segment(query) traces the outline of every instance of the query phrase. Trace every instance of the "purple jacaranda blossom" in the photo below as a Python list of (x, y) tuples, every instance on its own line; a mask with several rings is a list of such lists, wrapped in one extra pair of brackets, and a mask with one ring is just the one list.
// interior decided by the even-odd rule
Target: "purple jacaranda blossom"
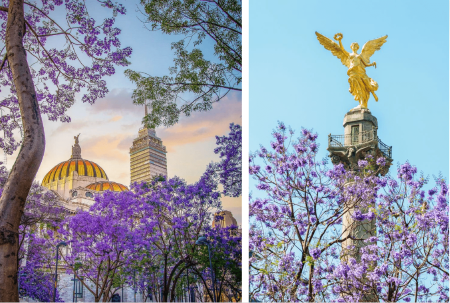
[[(126, 66), (130, 64), (128, 60), (132, 52), (131, 47), (122, 47), (119, 37), (121, 32), (119, 28), (113, 26), (117, 16), (125, 14), (124, 5), (109, 1), (91, 1), (89, 5), (91, 9), (108, 12), (113, 15), (103, 19), (95, 18), (90, 15), (85, 1), (77, 0), (44, 0), (24, 3), (26, 28), (23, 40), (24, 47), (33, 63), (29, 65), (33, 82), (36, 90), (36, 98), (39, 103), (40, 113), (52, 121), (70, 122), (71, 118), (67, 115), (67, 111), (74, 103), (76, 94), (79, 94), (82, 101), (92, 104), (100, 98), (104, 98), (109, 91), (106, 85), (105, 78), (114, 74), (117, 66)], [(4, 95), (0, 104), (2, 111), (2, 121), (0, 128), (3, 132), (0, 141), (0, 147), (8, 154), (12, 154), (22, 142), (15, 139), (13, 134), (16, 129), (19, 133), (22, 129), (20, 121), (21, 115), (12, 75), (11, 70), (3, 67), (0, 72), (0, 81)], [(3, 11), (0, 15), (0, 39), (5, 42), (8, 13)], [(8, 7), (9, 1), (1, 0), (1, 6)], [(58, 22), (62, 12), (64, 22)]]
[[(40, 301), (49, 301), (53, 300), (53, 283), (55, 252), (53, 248), (46, 240), (39, 231), (38, 226), (52, 227), (57, 225), (59, 221), (65, 217), (65, 210), (61, 205), (59, 199), (56, 194), (39, 185), (37, 182), (33, 182), (26, 200), (24, 211), (21, 218), (19, 229), (18, 264), (19, 297), (27, 297), (33, 300)], [(3, 188), (8, 178), (9, 172), (4, 165), (0, 161), (0, 195), (3, 191)], [(56, 297), (56, 301), (60, 302), (62, 301), (57, 290)]]
[[(232, 197), (237, 197), (241, 195), (242, 191), (242, 126), (232, 123), (230, 125), (230, 131), (228, 135), (220, 137), (216, 135), (216, 143), (217, 147), (213, 151), (220, 156), (222, 162), (213, 163), (209, 164), (205, 173), (205, 178), (212, 178), (217, 179), (219, 183), (223, 186), (223, 194)], [(250, 167), (250, 171), (255, 170), (255, 171), (259, 170), (259, 167)]]
[[(356, 172), (347, 171), (341, 163), (328, 168), (323, 160), (316, 160), (317, 149), (313, 148), (317, 135), (306, 129), (301, 130), (300, 137), (296, 140), (287, 126), (275, 129), (272, 153), (257, 152), (250, 156), (250, 165), (265, 167), (253, 173), (256, 187), (250, 200), (250, 249), (252, 253), (250, 260), (250, 297), (260, 301), (327, 301), (354, 302), (363, 300), (386, 301), (425, 301), (448, 300), (448, 234), (448, 185), (443, 178), (437, 178), (435, 187), (429, 191), (427, 178), (417, 174), (417, 168), (408, 163), (400, 165), (396, 175), (376, 176), (376, 171), (361, 169)], [(350, 216), (364, 233), (343, 234), (342, 221)], [(387, 165), (384, 158), (367, 157), (359, 162), (361, 167), (381, 167)], [(353, 245), (343, 246), (342, 239), (354, 237)], [(417, 285), (411, 277), (419, 277)]]
[(366, 215), (364, 214), (359, 210), (355, 210), (353, 214), (351, 215), (352, 217), (353, 218), (358, 221), (362, 221), (366, 219), (367, 219)]
[(260, 169), (260, 166), (256, 165), (251, 166), (249, 167), (249, 171), (250, 175), (258, 173)]
[(386, 164), (386, 159), (383, 157), (379, 157), (376, 162), (377, 165), (381, 166), (385, 166)]
[(359, 160), (358, 162), (358, 166), (362, 168), (366, 167), (368, 165), (368, 161), (364, 160)]
[(316, 249), (312, 249), (310, 252), (313, 259), (316, 260), (320, 257), (321, 251), (321, 249), (319, 248), (314, 248)]
[[(46, 239), (34, 233), (30, 233), (26, 235), (26, 247), (21, 247), (20, 252), (22, 258), (18, 272), (19, 286), (19, 297), (27, 297), (38, 301), (47, 302), (53, 300), (54, 282), (55, 250)], [(56, 298), (56, 302), (63, 302), (57, 289)]]
[[(217, 213), (221, 208), (220, 178), (214, 178), (208, 173), (209, 165), (204, 175), (194, 184), (188, 184), (179, 177), (169, 178), (158, 176), (148, 183), (133, 184), (130, 191), (117, 193), (108, 191), (95, 196), (95, 202), (88, 211), (79, 210), (74, 214), (68, 215), (56, 195), (36, 184), (32, 186), (25, 209), (24, 220), (20, 228), (20, 240), (28, 244), (19, 251), (19, 260), (25, 260), (18, 270), (22, 275), (20, 294), (36, 300), (50, 301), (52, 293), (52, 270), (54, 270), (55, 246), (63, 239), (69, 246), (60, 256), (60, 265), (64, 266), (69, 274), (83, 277), (84, 290), (91, 293), (96, 301), (102, 299), (109, 300), (114, 289), (108, 290), (113, 281), (127, 284), (135, 289), (144, 290), (149, 295), (148, 282), (155, 286), (149, 292), (158, 295), (159, 301), (174, 301), (174, 290), (187, 283), (184, 273), (190, 271), (192, 284), (194, 275), (202, 281), (204, 289), (208, 289), (211, 275), (208, 259), (207, 247), (195, 245), (200, 235), (207, 238), (213, 250), (211, 256), (217, 281), (222, 287), (218, 295), (229, 295), (223, 293), (241, 281), (241, 258), (242, 253), (241, 232), (237, 226), (222, 227), (223, 216)], [(8, 172), (4, 166), (0, 166), (0, 194), (7, 179)], [(225, 148), (229, 145), (233, 145), (235, 141), (230, 140), (222, 144), (217, 144)], [(233, 296), (238, 301), (241, 295), (237, 291)], [(212, 298), (212, 293), (206, 291), (205, 296)], [(233, 131), (241, 131), (236, 126), (232, 126)], [(287, 208), (282, 208), (277, 211), (288, 212)], [(215, 227), (210, 227), (215, 219)]]
[(407, 180), (408, 181), (412, 179), (415, 173), (417, 173), (417, 168), (411, 165), (408, 162), (402, 165), (401, 165), (398, 171), (398, 178), (403, 180)]

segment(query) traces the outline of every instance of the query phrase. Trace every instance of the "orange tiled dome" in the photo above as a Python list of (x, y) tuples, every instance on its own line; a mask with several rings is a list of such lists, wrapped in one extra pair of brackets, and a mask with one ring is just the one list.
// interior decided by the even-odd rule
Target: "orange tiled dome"
[(114, 182), (110, 182), (100, 181), (91, 184), (85, 187), (88, 189), (96, 191), (104, 191), (108, 190), (117, 192), (128, 191), (130, 190), (125, 186), (121, 184)]
[(55, 181), (60, 180), (71, 175), (73, 171), (77, 172), (79, 176), (87, 176), (101, 178), (109, 180), (104, 170), (97, 164), (91, 161), (86, 160), (82, 159), (70, 159), (67, 161), (61, 162), (48, 172), (43, 179), (42, 184), (46, 184)]

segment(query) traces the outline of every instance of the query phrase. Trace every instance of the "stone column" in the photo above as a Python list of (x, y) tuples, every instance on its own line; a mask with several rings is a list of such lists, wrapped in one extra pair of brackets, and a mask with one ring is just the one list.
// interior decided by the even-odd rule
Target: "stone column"
[[(348, 168), (358, 173), (358, 160), (363, 159), (368, 154), (372, 154), (377, 148), (376, 133), (378, 126), (377, 120), (368, 109), (352, 109), (345, 115), (343, 124), (344, 128), (344, 140), (345, 146), (349, 146), (351, 150), (347, 152)], [(343, 218), (343, 237), (347, 237), (349, 234), (356, 238), (368, 239), (373, 233), (371, 234), (375, 227), (375, 221), (361, 223), (363, 222), (352, 220), (353, 208)], [(361, 241), (354, 241), (349, 239), (342, 243), (343, 252), (354, 257), (359, 261), (360, 257), (359, 250), (366, 245)], [(353, 253), (346, 248), (354, 246)]]
[[(379, 139), (377, 134), (378, 124), (376, 117), (371, 114), (370, 110), (366, 109), (355, 108), (351, 110), (345, 115), (343, 124), (344, 128), (344, 136), (329, 136), (329, 142), (328, 151), (334, 165), (342, 163), (347, 170), (351, 170), (358, 174), (360, 170), (358, 165), (358, 161), (363, 159), (368, 155), (372, 155), (375, 160), (380, 157), (386, 158), (386, 166), (379, 171), (383, 175), (387, 173), (392, 162), (391, 155), (392, 149), (384, 145)], [(375, 220), (369, 221), (357, 221), (352, 218), (355, 209), (351, 208), (343, 217), (343, 230), (342, 237), (344, 238), (349, 235), (364, 240), (356, 240), (348, 239), (342, 243), (342, 256), (346, 261), (350, 256), (359, 261), (361, 257), (360, 249), (368, 244), (362, 242), (371, 236), (376, 236), (376, 229)], [(373, 294), (368, 294), (359, 302), (372, 302), (377, 300)], [(347, 185), (352, 185), (350, 181)]]

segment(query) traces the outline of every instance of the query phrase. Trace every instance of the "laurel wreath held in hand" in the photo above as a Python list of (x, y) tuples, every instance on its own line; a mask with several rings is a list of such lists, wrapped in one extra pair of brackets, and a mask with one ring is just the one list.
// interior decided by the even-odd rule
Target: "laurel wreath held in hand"
[(338, 33), (334, 35), (334, 39), (338, 41), (342, 39), (343, 38), (343, 34), (342, 33)]

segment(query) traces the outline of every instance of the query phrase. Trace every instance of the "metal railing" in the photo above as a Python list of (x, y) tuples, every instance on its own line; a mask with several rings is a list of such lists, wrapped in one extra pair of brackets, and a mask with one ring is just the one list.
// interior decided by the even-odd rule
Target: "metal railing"
[(74, 282), (73, 289), (73, 302), (78, 302), (79, 297), (80, 298), (83, 298), (84, 292), (84, 288), (82, 282), (80, 281), (84, 279), (82, 277), (81, 280), (75, 278), (71, 280), (75, 281)]
[(387, 158), (392, 158), (392, 146), (389, 146), (382, 142), (376, 134), (376, 130), (371, 130), (369, 131), (365, 131), (358, 134), (352, 135), (329, 135), (328, 147), (342, 147), (355, 145), (364, 143), (372, 141), (376, 139), (378, 142), (378, 147), (382, 154)]
[(392, 146), (389, 146), (384, 143), (378, 138), (378, 147), (383, 154), (386, 158), (392, 158)]
[(370, 131), (365, 131), (357, 134), (341, 135), (329, 135), (329, 147), (339, 147), (348, 146), (365, 143), (365, 142), (369, 142), (375, 139), (376, 137), (376, 131), (374, 130), (368, 130)]

